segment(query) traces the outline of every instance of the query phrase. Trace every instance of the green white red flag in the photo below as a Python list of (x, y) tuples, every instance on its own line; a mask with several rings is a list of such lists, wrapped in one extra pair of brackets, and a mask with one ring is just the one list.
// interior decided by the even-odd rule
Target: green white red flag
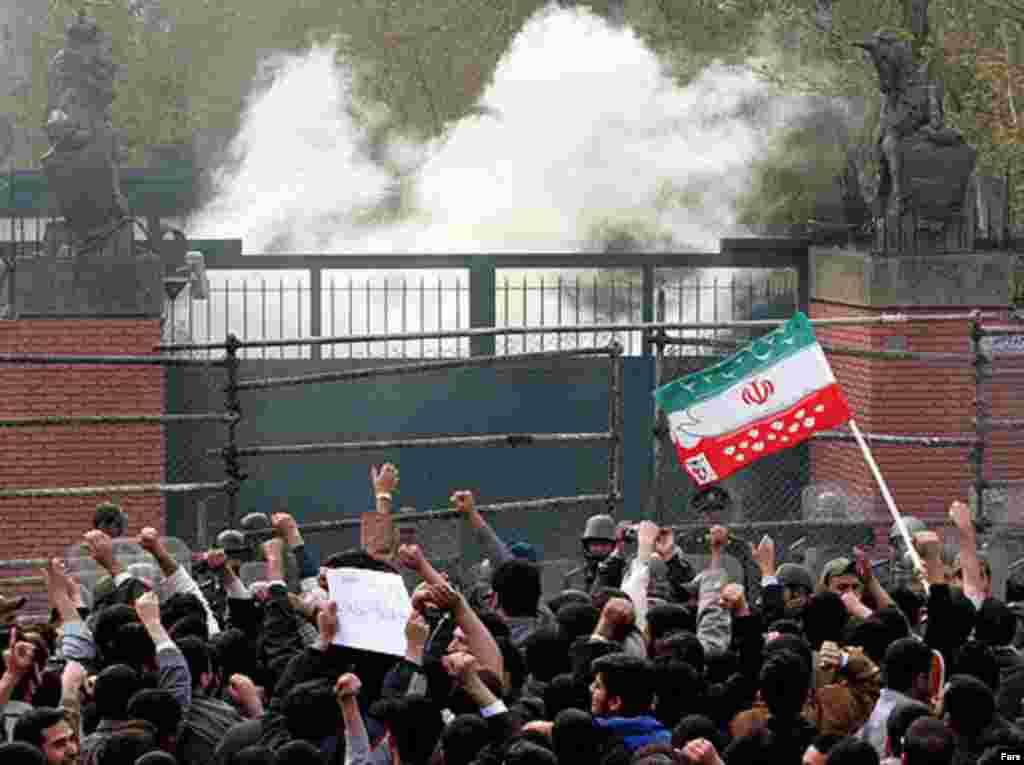
[(680, 464), (700, 487), (725, 478), (761, 458), (794, 447), (819, 431), (833, 429), (850, 420), (852, 415), (844, 395), (833, 374), (806, 315), (799, 312), (781, 327), (758, 339), (719, 364), (659, 388), (654, 393), (658, 405), (667, 415)]

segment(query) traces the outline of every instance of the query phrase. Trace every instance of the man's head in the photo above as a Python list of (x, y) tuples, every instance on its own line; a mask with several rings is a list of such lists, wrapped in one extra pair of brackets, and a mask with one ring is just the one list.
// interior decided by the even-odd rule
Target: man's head
[(13, 730), (12, 740), (25, 742), (39, 748), (45, 755), (48, 765), (73, 765), (77, 762), (79, 749), (75, 732), (67, 720), (63, 711), (56, 708), (38, 707), (30, 710), (20, 717)]
[(927, 645), (915, 638), (909, 637), (894, 641), (885, 652), (883, 662), (883, 671), (886, 687), (909, 696), (917, 701), (928, 702), (930, 694), (930, 679), (933, 657), (932, 651)]
[(833, 592), (841, 596), (847, 592), (852, 592), (859, 595), (863, 592), (864, 586), (857, 572), (856, 561), (850, 558), (841, 557), (830, 561), (824, 567), (819, 588)]
[(913, 702), (899, 705), (891, 711), (886, 722), (886, 747), (888, 755), (894, 757), (900, 757), (903, 753), (903, 740), (910, 725), (919, 718), (932, 716), (929, 707), (923, 703)]
[(983, 602), (977, 614), (975, 622), (975, 635), (976, 639), (993, 647), (1001, 647), (1010, 645), (1013, 641), (1016, 634), (1017, 624), (1017, 617), (1005, 602), (994, 598), (989, 598)]
[(903, 739), (902, 765), (950, 765), (953, 761), (956, 746), (953, 732), (940, 721), (930, 717), (924, 717), (916, 720), (910, 725)]
[(503, 563), (494, 571), (491, 584), (496, 596), (496, 607), (509, 617), (536, 617), (542, 591), (540, 570), (536, 565), (524, 560), (512, 559)]
[(614, 549), (616, 538), (616, 524), (612, 516), (605, 514), (592, 516), (588, 519), (581, 539), (584, 557), (588, 562), (595, 563), (602, 561), (610, 555)]
[(826, 759), (827, 765), (878, 765), (880, 759), (878, 753), (868, 741), (850, 736), (845, 738), (836, 744), (830, 751)]
[(812, 743), (808, 746), (803, 755), (802, 760), (802, 765), (825, 765), (830, 752), (836, 744), (843, 740), (842, 736), (834, 734), (823, 734), (816, 737)]
[(103, 532), (112, 538), (117, 538), (123, 536), (127, 529), (127, 515), (117, 503), (107, 502), (97, 506), (94, 517), (94, 528)]
[(614, 653), (602, 657), (594, 661), (591, 666), (594, 677), (590, 687), (592, 714), (613, 717), (635, 717), (650, 714), (654, 696), (654, 685), (650, 663), (646, 660), (623, 653)]
[[(978, 554), (978, 558), (981, 580), (982, 592), (987, 595), (991, 594), (992, 586), (992, 570), (990, 562), (985, 556)], [(960, 555), (956, 555), (951, 566), (953, 583), (960, 588), (964, 587), (963, 568)]]
[(942, 695), (942, 711), (946, 724), (956, 733), (968, 739), (975, 739), (991, 724), (996, 713), (995, 698), (992, 690), (977, 678), (966, 675), (954, 675), (947, 684)]
[(211, 653), (207, 643), (200, 638), (193, 636), (187, 636), (177, 641), (177, 645), (183, 654), (188, 665), (194, 689), (208, 690), (214, 679)]
[(797, 617), (802, 615), (815, 588), (813, 576), (805, 567), (794, 563), (786, 563), (779, 567), (777, 574), (779, 584), (783, 586), (784, 607), (786, 617), (791, 618)]
[(773, 716), (783, 719), (791, 719), (797, 717), (800, 713), (809, 691), (811, 667), (802, 656), (788, 648), (774, 651), (766, 657), (761, 670), (759, 686), (762, 698)]
[(157, 746), (165, 751), (172, 753), (176, 751), (178, 731), (183, 712), (181, 704), (169, 690), (148, 688), (136, 692), (129, 701), (127, 709), (130, 718), (144, 720), (150, 723), (156, 731)]
[(101, 719), (114, 720), (128, 720), (127, 705), (129, 700), (141, 687), (141, 681), (137, 673), (131, 667), (121, 664), (106, 667), (97, 677), (95, 684), (95, 695), (97, 711)]

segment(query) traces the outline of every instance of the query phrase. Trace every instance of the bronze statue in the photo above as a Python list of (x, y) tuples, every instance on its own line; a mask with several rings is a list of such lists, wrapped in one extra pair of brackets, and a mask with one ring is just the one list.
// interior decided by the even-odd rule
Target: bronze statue
[[(958, 131), (945, 125), (942, 84), (928, 81), (924, 66), (915, 63), (911, 41), (894, 32), (880, 31), (867, 41), (853, 44), (864, 49), (869, 53), (878, 73), (883, 101), (878, 148), (881, 167), (878, 191), (883, 211), (892, 210), (900, 214), (907, 211), (908, 204), (912, 199), (916, 203), (927, 202), (921, 197), (932, 192), (927, 183), (917, 183), (908, 175), (905, 158), (912, 146), (919, 154), (931, 154), (931, 168), (925, 172), (944, 174), (942, 181), (959, 185), (963, 194), (976, 154), (966, 143)], [(961, 157), (953, 168), (948, 165), (949, 150)], [(925, 22), (916, 17), (916, 25), (923, 31)], [(965, 176), (964, 165), (970, 165)]]
[(51, 147), (41, 160), (47, 179), (57, 198), (65, 229), (60, 237), (76, 253), (104, 250), (110, 242), (121, 238), (116, 233), (130, 227), (126, 206), (119, 184), (117, 140), (111, 116), (117, 67), (112, 56), (110, 40), (83, 10), (68, 27), (66, 45), (54, 56), (49, 67), (49, 103), (45, 128)]

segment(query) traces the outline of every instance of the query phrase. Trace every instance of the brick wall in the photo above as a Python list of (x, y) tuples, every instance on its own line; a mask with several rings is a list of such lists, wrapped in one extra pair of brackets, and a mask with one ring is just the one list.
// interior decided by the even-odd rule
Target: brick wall
[[(830, 355), (832, 367), (849, 400), (862, 431), (902, 435), (974, 435), (976, 385), (973, 367), (963, 361), (930, 362), (879, 360)], [(916, 515), (930, 524), (943, 524), (950, 501), (969, 497), (975, 475), (968, 448), (874, 445), (871, 450), (901, 512)], [(972, 354), (969, 322), (923, 322), (850, 327), (843, 326), (819, 327), (816, 333), (823, 344), (881, 350), (897, 348), (918, 352)], [(883, 544), (891, 520), (876, 484), (856, 444), (816, 442), (811, 447), (814, 482), (838, 482), (876, 524)], [(1024, 477), (1024, 468), (1012, 476), (1013, 465), (1024, 465), (1024, 445), (1000, 434), (993, 434), (988, 477)], [(982, 393), (993, 401), (992, 416), (1024, 416), (1024, 395), (1017, 392), (1013, 383), (1024, 376), (987, 384)], [(812, 303), (812, 318), (874, 316), (884, 312), (819, 301)]]
[[(163, 482), (164, 476), (164, 439), (162, 425), (77, 426), (0, 429), (0, 486), (7, 488), (39, 488)], [(89, 415), (162, 414), (164, 407), (164, 372), (159, 366), (0, 365), (0, 418), (61, 415)], [(160, 342), (159, 319), (42, 319), (0, 322), (0, 352), (96, 355), (144, 355)], [(0, 559), (42, 557), (61, 553), (91, 527), (95, 506), (109, 497), (0, 499)], [(129, 517), (131, 534), (148, 525), (164, 530), (164, 499), (159, 493), (119, 497)]]

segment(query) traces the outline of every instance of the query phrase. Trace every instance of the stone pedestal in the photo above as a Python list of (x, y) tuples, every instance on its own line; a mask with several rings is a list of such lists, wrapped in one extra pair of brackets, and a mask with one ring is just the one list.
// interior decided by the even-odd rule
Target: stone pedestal
[[(822, 344), (864, 349), (959, 354), (962, 358), (945, 361), (899, 361), (830, 354), (831, 365), (864, 432), (904, 435), (974, 435), (976, 386), (970, 321), (930, 322), (924, 320), (873, 325), (819, 327), (816, 332)], [(917, 256), (885, 256), (853, 248), (811, 248), (812, 319), (889, 314), (966, 313), (977, 308), (1004, 316), (1009, 313), (1014, 255), (1004, 252), (966, 252)], [(935, 523), (941, 522), (952, 499), (970, 497), (976, 476), (970, 448), (875, 445), (872, 450), (901, 511)], [(850, 497), (853, 506), (876, 521), (880, 532), (892, 522), (877, 487), (856, 443), (815, 443), (812, 447), (812, 480), (816, 483), (838, 483)], [(1007, 444), (992, 447), (1002, 462), (1014, 448), (1013, 460), (1024, 465), (1024, 449)], [(994, 411), (991, 416), (1022, 416)], [(998, 396), (997, 388), (985, 392)], [(884, 545), (885, 532), (877, 538)]]

